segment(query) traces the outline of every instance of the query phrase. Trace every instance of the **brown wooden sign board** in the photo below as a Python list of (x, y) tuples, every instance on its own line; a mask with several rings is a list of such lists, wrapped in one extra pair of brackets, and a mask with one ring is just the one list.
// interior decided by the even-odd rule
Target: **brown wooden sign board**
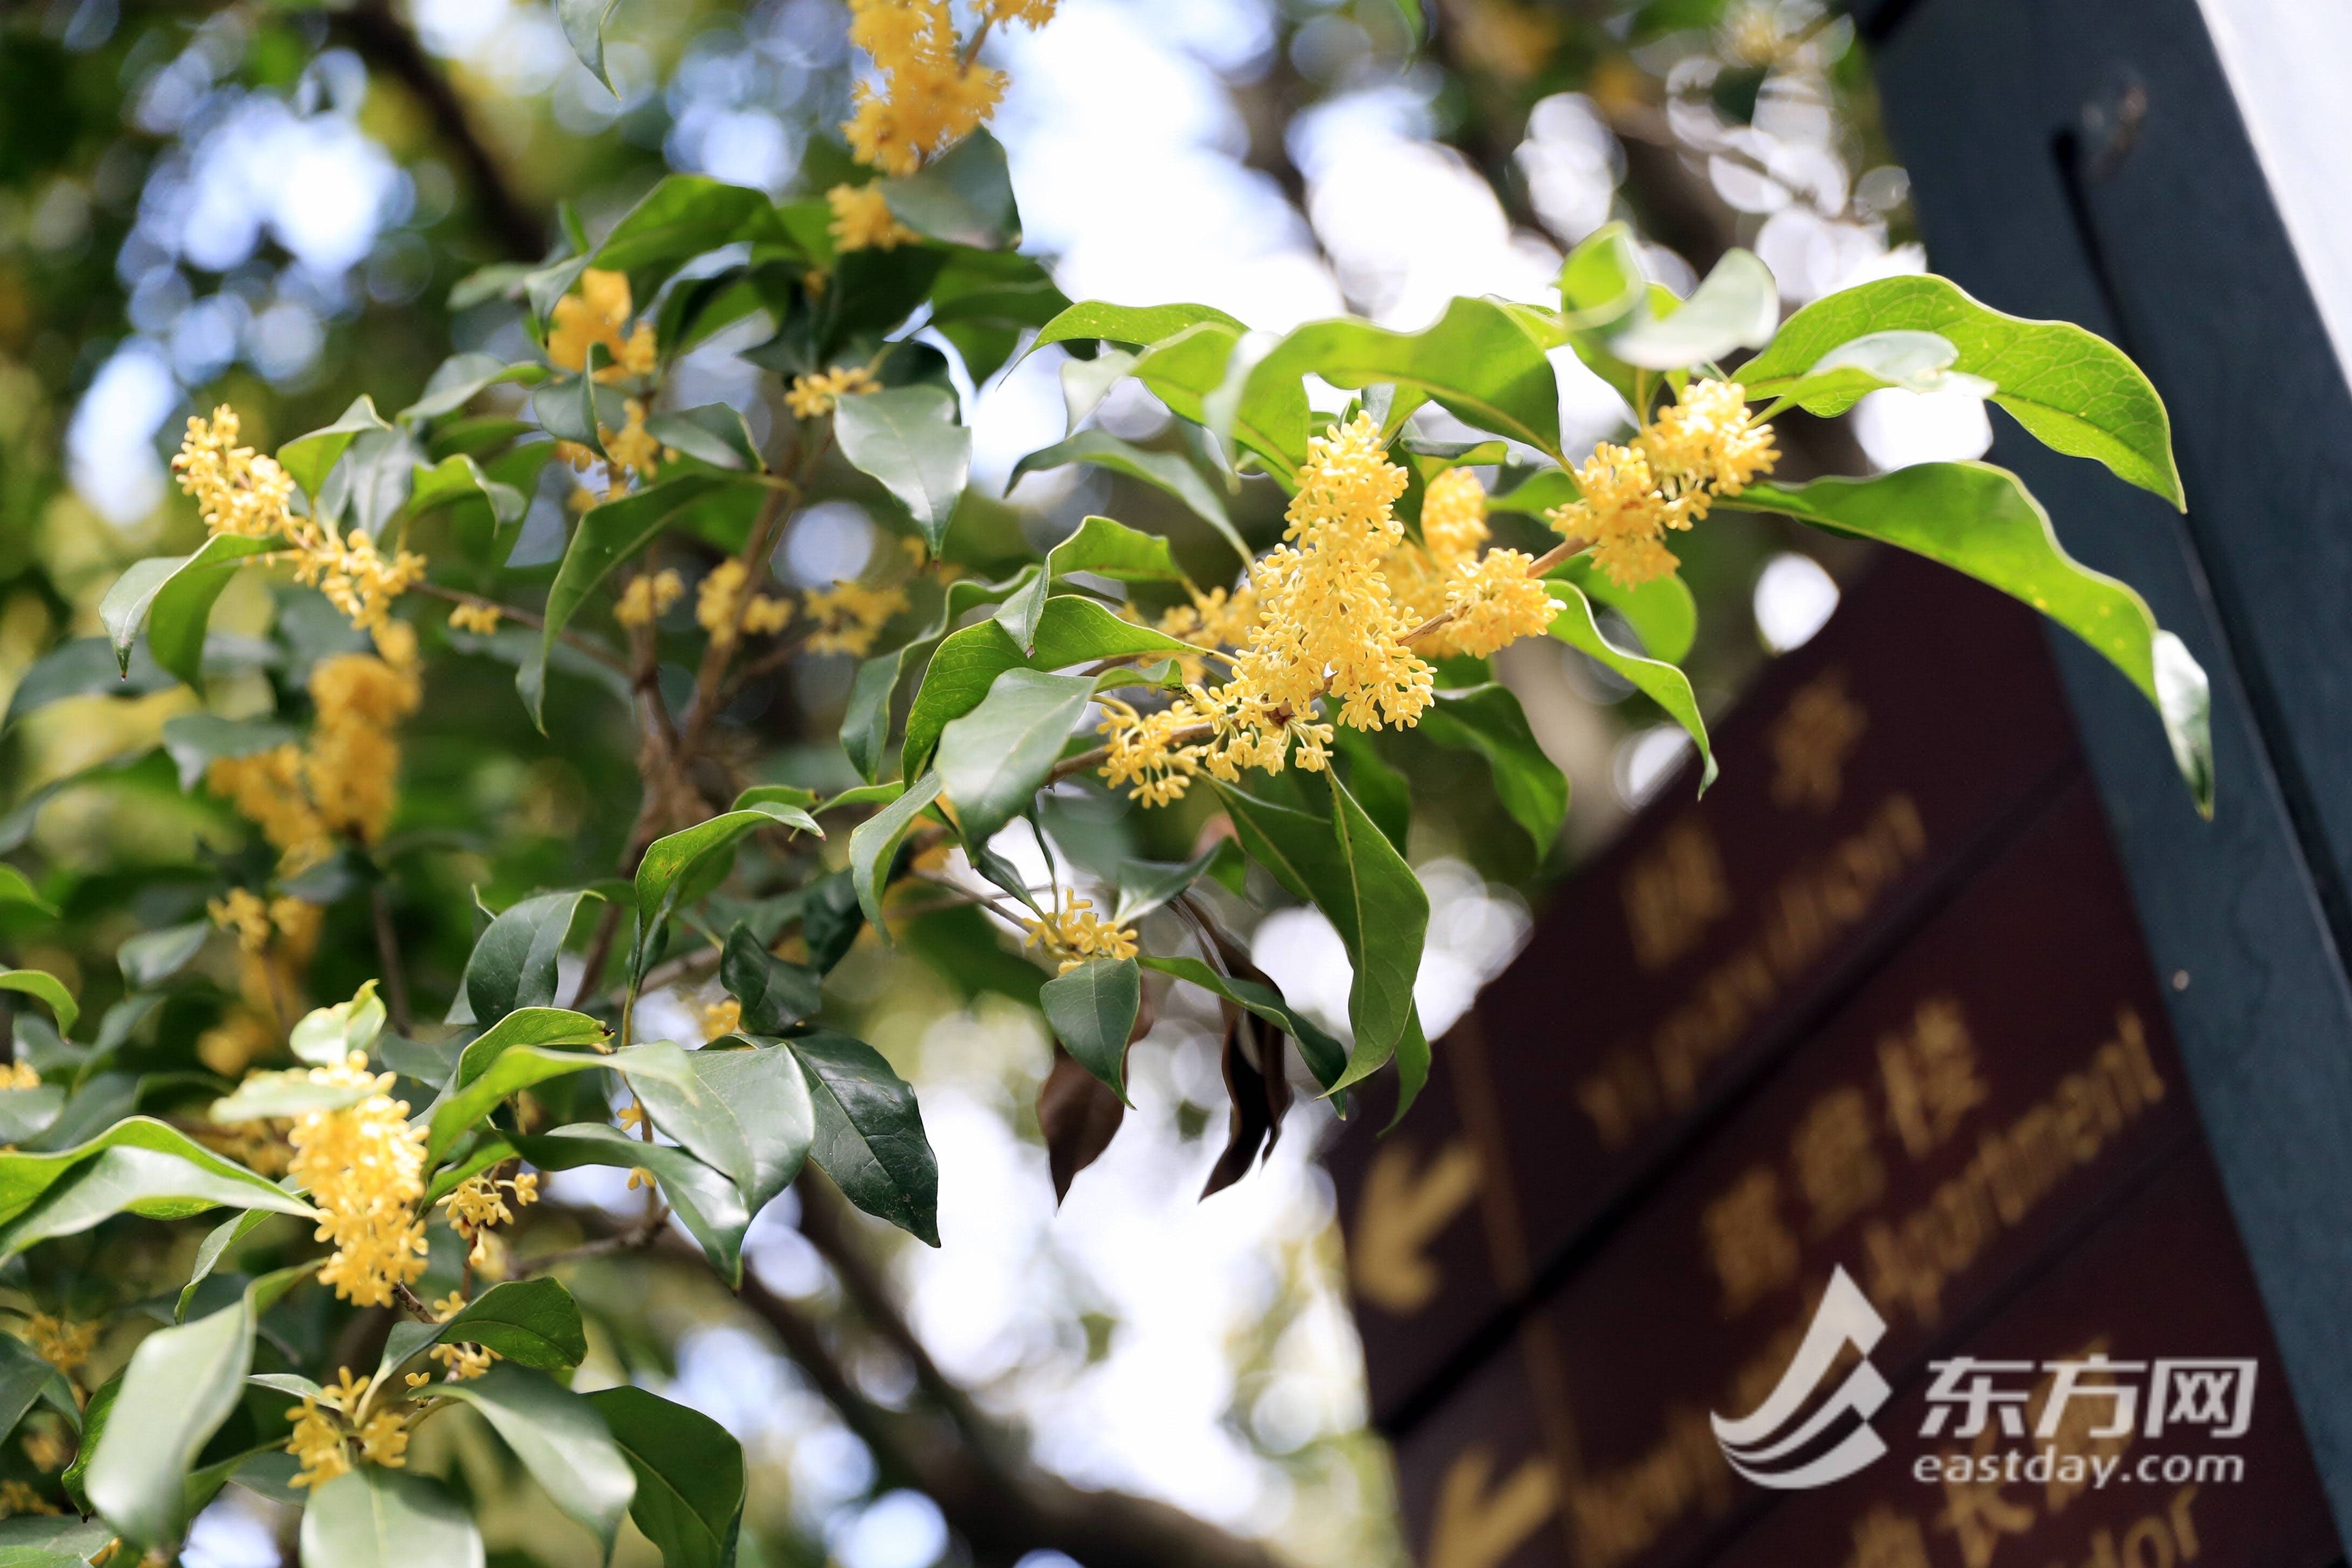
[[(2210, 1173), (2157, 986), (2098, 806), (2078, 773), (2038, 629), (1955, 577), (1890, 561), (1722, 727), (1726, 782), (1699, 805), (1668, 801), (1559, 900), (1519, 962), (1444, 1043), (1430, 1096), (1385, 1140), (1376, 1113), (1356, 1119), (1332, 1155), (1377, 1414), (1394, 1434), (1411, 1539), (1429, 1568), (1656, 1568), (1703, 1562), (1853, 1563), (1854, 1568), (2169, 1568), (2187, 1560), (2318, 1564), (2335, 1540), (2252, 1281)], [(1910, 1474), (1930, 1361), (2014, 1341), (2042, 1361), (2101, 1342), (2137, 1354), (2252, 1357), (2270, 1370), (2260, 1428), (2241, 1442), (2247, 1479), (2184, 1494), (2155, 1486), (1994, 1508), (1992, 1530), (1935, 1527), (1967, 1510)], [(1898, 1396), (1876, 1419), (1890, 1457), (1817, 1492), (1774, 1492), (1734, 1473), (1707, 1418), (1752, 1410), (1782, 1374), (1835, 1268), (1859, 1283), (1886, 1325), (1870, 1360)], [(1958, 638), (1967, 627), (1969, 689), (1945, 693), (1915, 663), (1919, 638)], [(1796, 722), (1837, 753), (1834, 771), (1784, 739)], [(1674, 893), (1652, 893), (1646, 869), (1681, 858)], [(1664, 940), (1675, 910), (1705, 910), (1695, 934)], [(1824, 689), (1860, 714), (1823, 720)], [(1559, 1002), (1562, 971), (1596, 978)], [(2081, 1282), (2095, 1257), (2113, 1285)], [(1775, 769), (1813, 783), (1774, 790)]]

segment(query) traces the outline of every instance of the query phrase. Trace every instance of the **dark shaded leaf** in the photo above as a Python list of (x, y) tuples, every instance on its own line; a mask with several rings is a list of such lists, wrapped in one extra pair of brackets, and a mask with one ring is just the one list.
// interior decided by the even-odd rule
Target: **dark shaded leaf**
[(810, 1155), (856, 1206), (906, 1230), (929, 1245), (938, 1247), (937, 1215), (938, 1171), (912, 1089), (871, 1046), (828, 1030), (815, 1030), (784, 1042), (803, 1066), (815, 1110), (816, 1134)]

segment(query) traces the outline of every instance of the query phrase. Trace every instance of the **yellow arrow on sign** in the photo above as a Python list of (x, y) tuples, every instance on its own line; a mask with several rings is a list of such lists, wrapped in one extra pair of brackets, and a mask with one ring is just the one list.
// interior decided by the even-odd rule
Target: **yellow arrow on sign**
[(1541, 1456), (1525, 1460), (1499, 1488), (1489, 1489), (1495, 1459), (1488, 1447), (1475, 1444), (1455, 1458), (1442, 1480), (1426, 1568), (1498, 1568), (1551, 1516), (1557, 1501), (1555, 1480), (1548, 1462)]
[(1412, 1147), (1395, 1138), (1383, 1144), (1367, 1173), (1350, 1249), (1351, 1272), (1359, 1295), (1398, 1317), (1415, 1314), (1435, 1297), (1444, 1281), (1437, 1269), (1423, 1254), (1423, 1248), (1477, 1194), (1482, 1175), (1479, 1157), (1465, 1141), (1457, 1138), (1444, 1146), (1418, 1170)]

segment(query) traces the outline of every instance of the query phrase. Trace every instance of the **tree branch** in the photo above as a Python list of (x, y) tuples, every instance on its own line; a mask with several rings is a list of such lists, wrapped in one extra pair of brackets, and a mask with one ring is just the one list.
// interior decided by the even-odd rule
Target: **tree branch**
[(461, 164), (474, 189), (481, 218), (509, 258), (521, 261), (538, 260), (547, 247), (546, 221), (521, 200), (474, 123), (469, 110), (437, 64), (426, 55), (411, 31), (394, 15), (387, 0), (362, 0), (349, 9), (331, 13), (333, 26), (372, 68), (400, 82), (425, 105), (447, 146)]

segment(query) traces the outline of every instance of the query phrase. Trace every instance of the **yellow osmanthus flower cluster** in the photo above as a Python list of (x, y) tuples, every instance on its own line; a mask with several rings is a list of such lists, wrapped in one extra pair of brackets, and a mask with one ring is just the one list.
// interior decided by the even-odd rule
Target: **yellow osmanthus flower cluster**
[(607, 483), (601, 495), (584, 482), (573, 492), (572, 504), (577, 510), (613, 500), (627, 493), (627, 480), (631, 475), (647, 482), (657, 477), (660, 462), (674, 456), (646, 429), (646, 409), (641, 399), (630, 398), (624, 400), (625, 426), (618, 431), (600, 423), (597, 434), (605, 454), (601, 459), (594, 450), (580, 443), (561, 439), (555, 444), (557, 456), (583, 475), (603, 462)]
[(623, 626), (633, 629), (650, 626), (685, 595), (683, 580), (677, 571), (666, 569), (656, 573), (641, 573), (630, 580), (614, 606), (614, 619)]
[(826, 194), (832, 215), (828, 231), (837, 252), (845, 253), (866, 249), (892, 250), (901, 244), (919, 241), (921, 236), (899, 221), (889, 207), (886, 195), (877, 186), (842, 184), (830, 188)]
[(845, 653), (862, 658), (867, 655), (881, 629), (892, 617), (909, 607), (910, 601), (903, 586), (869, 584), (842, 580), (828, 589), (805, 589), (803, 595), (803, 613), (816, 625), (803, 646), (810, 653)]
[(0, 1089), (12, 1090), (23, 1090), (40, 1088), (43, 1080), (38, 1071), (28, 1061), (17, 1060), (0, 1066)]
[(1711, 379), (1695, 380), (1626, 446), (1601, 442), (1577, 472), (1580, 498), (1549, 511), (1548, 520), (1562, 535), (1591, 542), (1595, 566), (1622, 586), (1631, 587), (1669, 574), (1680, 563), (1663, 542), (1668, 530), (1686, 530), (1706, 515), (1714, 498), (1737, 496), (1778, 459), (1771, 426), (1752, 417), (1740, 385)]
[(356, 1379), (347, 1366), (341, 1370), (337, 1383), (285, 1412), (293, 1427), (284, 1450), (299, 1458), (300, 1469), (290, 1484), (298, 1488), (315, 1488), (349, 1472), (352, 1466), (352, 1444), (356, 1444), (363, 1462), (389, 1468), (404, 1468), (410, 1439), (407, 1413), (384, 1405), (362, 1416), (374, 1379)]
[(290, 897), (266, 900), (251, 890), (239, 888), (207, 902), (207, 913), (216, 927), (236, 933), (241, 952), (255, 955), (265, 952), (278, 934), (312, 933), (319, 916), (318, 907)]
[(557, 367), (574, 372), (585, 370), (592, 347), (603, 345), (614, 362), (596, 372), (597, 379), (606, 381), (652, 374), (657, 363), (657, 345), (654, 328), (648, 321), (628, 330), (635, 310), (626, 274), (590, 268), (582, 274), (577, 291), (560, 299), (554, 306), (547, 343), (548, 357)]
[(319, 518), (295, 516), (290, 509), (294, 484), (276, 460), (237, 444), (241, 426), (235, 410), (224, 404), (210, 419), (191, 416), (180, 452), (173, 461), (183, 489), (194, 499), (210, 532), (252, 538), (284, 537), (294, 557), (296, 581), (320, 589), (357, 627), (373, 630), (385, 624), (391, 602), (423, 578), (425, 558), (402, 549), (384, 554), (362, 529), (341, 531)]
[(785, 392), (785, 401), (792, 413), (798, 418), (817, 418), (832, 412), (840, 398), (877, 391), (880, 384), (870, 369), (861, 365), (839, 367), (819, 373), (797, 375)]
[(1534, 560), (1523, 552), (1500, 548), (1479, 554), (1489, 535), (1485, 491), (1474, 472), (1455, 468), (1439, 475), (1427, 485), (1421, 515), (1422, 543), (1402, 540), (1383, 563), (1384, 574), (1417, 626), (1437, 621), (1415, 644), (1432, 657), (1484, 657), (1522, 637), (1543, 634), (1560, 609), (1539, 581), (1528, 575)]
[(37, 1354), (69, 1377), (87, 1363), (99, 1340), (100, 1325), (95, 1322), (78, 1322), (47, 1313), (33, 1313), (26, 1322), (26, 1339)]
[(757, 594), (746, 595), (751, 572), (740, 559), (730, 558), (715, 566), (698, 585), (696, 610), (697, 620), (715, 643), (730, 644), (741, 634), (761, 636), (780, 633), (791, 621), (794, 608), (791, 600)]
[(61, 1510), (30, 1484), (19, 1479), (11, 1479), (0, 1482), (0, 1518), (14, 1518), (30, 1516), (57, 1516)]
[[(1245, 584), (1236, 589), (1215, 588), (1205, 593), (1188, 587), (1191, 603), (1168, 609), (1159, 618), (1157, 630), (1210, 653), (1226, 647), (1238, 647), (1245, 642), (1247, 630), (1256, 616), (1256, 601), (1254, 590)], [(1200, 684), (1206, 679), (1207, 662), (1203, 656), (1183, 656), (1179, 658), (1179, 668), (1187, 685)]]
[(328, 1088), (368, 1088), (369, 1096), (353, 1105), (332, 1110), (309, 1110), (294, 1119), (289, 1135), (295, 1153), (289, 1166), (322, 1215), (316, 1239), (332, 1241), (336, 1249), (319, 1277), (344, 1298), (362, 1306), (389, 1305), (396, 1287), (410, 1284), (424, 1272), (426, 1250), (425, 1226), (414, 1211), (425, 1192), (423, 1174), (426, 1130), (407, 1121), (408, 1105), (388, 1098), (394, 1074), (370, 1075), (363, 1054), (353, 1053), (341, 1066), (309, 1069), (307, 1081)]
[(539, 1177), (535, 1173), (523, 1172), (509, 1179), (494, 1179), (486, 1173), (470, 1177), (439, 1199), (436, 1205), (446, 1209), (450, 1225), (469, 1246), (469, 1261), (478, 1268), (489, 1259), (488, 1233), (496, 1225), (513, 1223), (514, 1215), (506, 1200), (509, 1193), (516, 1207), (527, 1207), (538, 1200)]
[(706, 1043), (715, 1041), (735, 1032), (741, 1025), (741, 1010), (740, 1001), (730, 994), (713, 1002), (698, 1005), (696, 1009)]
[(499, 605), (488, 602), (470, 601), (455, 605), (448, 614), (447, 626), (454, 630), (485, 636), (495, 634), (501, 621), (503, 613)]
[[(317, 718), (306, 744), (289, 743), (247, 756), (217, 759), (207, 767), (206, 784), (262, 829), (289, 871), (298, 871), (329, 857), (339, 836), (373, 844), (382, 837), (395, 805), (400, 748), (393, 731), (422, 701), (414, 629), (402, 622), (387, 622), (375, 631), (379, 654), (349, 653), (320, 660), (307, 683)], [(242, 943), (250, 941), (249, 911), (231, 896), (222, 924), (236, 924)]]
[[(898, 176), (913, 174), (925, 157), (940, 153), (969, 135), (992, 112), (1006, 88), (1003, 73), (975, 64), (957, 37), (948, 0), (851, 0), (850, 41), (872, 57), (880, 79), (859, 82), (853, 100), (854, 117), (842, 127), (856, 161)], [(1009, 24), (1039, 26), (1052, 16), (1055, 0), (982, 0), (983, 27)]]
[(1054, 911), (1041, 919), (1027, 921), (1028, 931), (1023, 947), (1039, 946), (1060, 960), (1060, 971), (1066, 973), (1094, 958), (1127, 959), (1134, 957), (1139, 950), (1135, 931), (1108, 922), (1095, 911), (1088, 898), (1056, 886)]

